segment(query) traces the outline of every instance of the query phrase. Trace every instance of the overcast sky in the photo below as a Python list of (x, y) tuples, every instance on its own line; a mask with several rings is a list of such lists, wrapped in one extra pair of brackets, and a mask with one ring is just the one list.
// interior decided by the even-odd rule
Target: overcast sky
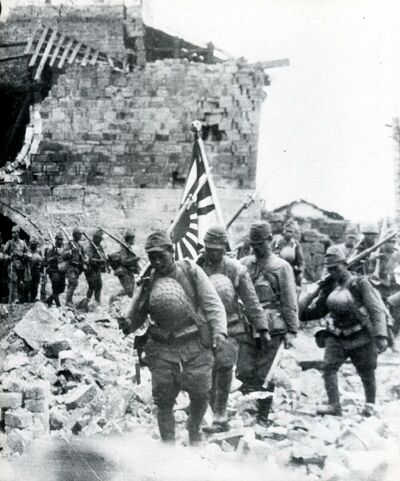
[(327, 209), (336, 211), (354, 220), (366, 220), (392, 213), (394, 201), (393, 173), (394, 147), (391, 128), (384, 127), (400, 114), (400, 2), (387, 0), (146, 0), (154, 21), (199, 41), (210, 41), (235, 56), (244, 56), (250, 61), (290, 58), (290, 67), (268, 70), (271, 82), (264, 105), (259, 144), (258, 187), (269, 207), (275, 207), (299, 198), (305, 198)]

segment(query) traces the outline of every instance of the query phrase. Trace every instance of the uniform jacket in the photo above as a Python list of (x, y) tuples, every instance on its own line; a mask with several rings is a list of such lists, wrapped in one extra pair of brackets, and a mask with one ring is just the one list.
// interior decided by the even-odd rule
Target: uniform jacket
[(11, 239), (5, 244), (4, 250), (4, 254), (11, 257), (11, 261), (13, 265), (13, 267), (19, 270), (26, 268), (26, 254), (28, 253), (28, 249), (26, 244), (24, 240), (20, 239), (17, 240)]
[(46, 251), (45, 258), (45, 263), (46, 269), (48, 274), (58, 272), (58, 263), (62, 261), (63, 259), (62, 254), (64, 247), (62, 246), (60, 247), (52, 246)]
[(34, 275), (38, 275), (43, 269), (43, 256), (41, 252), (42, 251), (36, 250), (35, 252), (29, 251), (27, 255), (27, 258), (30, 266), (31, 272)]
[(88, 272), (105, 272), (105, 260), (104, 262), (105, 254), (102, 245), (96, 245), (97, 250), (102, 254), (102, 258), (90, 242), (86, 250), (86, 254), (88, 265)]
[(69, 265), (77, 268), (82, 271), (84, 268), (86, 261), (87, 261), (85, 251), (83, 245), (79, 242), (73, 240), (69, 240), (63, 250), (63, 258), (67, 260)]
[[(183, 288), (186, 294), (192, 303), (193, 308), (196, 313), (201, 315), (206, 323), (210, 326), (212, 332), (227, 334), (227, 321), (224, 307), (214, 287), (203, 270), (192, 261), (185, 259), (175, 262), (174, 268), (169, 276), (176, 280)], [(142, 285), (134, 299), (127, 317), (131, 322), (130, 330), (133, 332), (143, 325), (149, 313), (148, 297), (151, 290), (151, 284), (146, 288)], [(157, 277), (154, 270), (150, 277), (155, 281)]]
[[(271, 250), (279, 256), (284, 258), (294, 268), (296, 273), (302, 272), (304, 268), (304, 256), (302, 248), (298, 240), (293, 238), (288, 241), (286, 241), (282, 235), (278, 235), (273, 238), (271, 245)], [(284, 249), (290, 250), (289, 251), (290, 256), (286, 257), (282, 256), (281, 253)]]
[[(349, 290), (354, 301), (355, 308), (353, 312), (342, 319), (335, 316), (332, 317), (334, 328), (341, 329), (350, 329), (358, 324), (363, 325), (370, 335), (387, 337), (387, 327), (385, 307), (379, 294), (371, 284), (367, 277), (364, 276), (360, 277), (350, 274), (342, 285)], [(333, 282), (322, 288), (316, 300), (308, 307), (304, 311), (301, 316), (302, 321), (314, 320), (324, 317), (330, 313), (327, 304), (328, 296), (339, 286)], [(330, 330), (328, 324), (328, 331)]]
[[(242, 263), (225, 255), (219, 264), (211, 266), (205, 262), (204, 255), (199, 258), (198, 263), (208, 276), (215, 274), (222, 274), (228, 277), (231, 281), (235, 289), (238, 298), (243, 302), (246, 314), (248, 319), (256, 331), (268, 330), (268, 321), (264, 311), (260, 304), (253, 284), (248, 271)], [(238, 334), (244, 332), (244, 326), (238, 327), (230, 326), (230, 320), (228, 317), (228, 328), (229, 334)], [(236, 320), (238, 317), (240, 308), (237, 301), (237, 307)]]
[[(129, 250), (122, 246), (118, 252), (118, 256), (120, 261), (120, 267), (115, 270), (115, 274), (118, 275), (118, 271), (119, 269), (121, 274), (127, 271), (132, 274), (139, 274), (140, 270), (139, 265), (139, 258), (133, 253)], [(122, 271), (121, 269), (122, 266)]]
[(271, 332), (278, 330), (284, 332), (296, 333), (299, 326), (296, 289), (293, 270), (289, 263), (275, 255), (271, 253), (267, 258), (258, 259), (253, 255), (246, 257), (240, 260), (248, 269), (260, 302), (264, 309), (277, 310), (283, 321), (283, 325), (278, 329), (272, 319)]

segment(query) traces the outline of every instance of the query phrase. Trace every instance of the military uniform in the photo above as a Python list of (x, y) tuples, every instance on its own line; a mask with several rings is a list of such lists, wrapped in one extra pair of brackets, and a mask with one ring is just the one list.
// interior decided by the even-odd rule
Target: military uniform
[[(375, 403), (376, 389), (375, 372), (377, 360), (376, 338), (387, 339), (387, 330), (385, 308), (379, 295), (366, 277), (353, 276), (344, 266), (340, 279), (331, 278), (320, 290), (318, 296), (311, 306), (304, 306), (301, 315), (301, 321), (319, 319), (330, 314), (330, 320), (327, 324), (323, 374), (329, 405), (327, 410), (321, 409), (319, 414), (341, 414), (338, 385), (337, 373), (343, 363), (350, 357), (363, 383), (367, 403)], [(343, 253), (336, 245), (328, 249), (325, 257), (328, 270), (340, 264), (345, 265), (345, 257)]]
[(62, 254), (63, 250), (63, 245), (62, 241), (63, 237), (61, 233), (56, 234), (56, 245), (52, 246), (46, 253), (45, 258), (45, 263), (46, 271), (50, 279), (52, 287), (52, 293), (46, 300), (46, 302), (50, 307), (53, 301), (60, 308), (60, 303), (59, 296), (64, 292), (66, 284), (66, 275), (67, 263), (63, 258)]
[(281, 235), (277, 235), (273, 240), (271, 244), (271, 248), (275, 254), (284, 259), (292, 266), (295, 277), (296, 283), (299, 287), (301, 284), (302, 275), (304, 268), (304, 257), (302, 248), (300, 244), (297, 240), (293, 238), (287, 240)]
[[(226, 429), (227, 421), (225, 411), (232, 381), (233, 368), (237, 363), (240, 368), (242, 357), (239, 353), (241, 344), (248, 338), (251, 327), (248, 325), (247, 318), (255, 332), (268, 331), (268, 321), (259, 301), (249, 274), (245, 266), (238, 261), (221, 254), (221, 261), (215, 265), (207, 256), (207, 249), (223, 249), (228, 239), (224, 228), (216, 226), (211, 228), (205, 234), (204, 241), (206, 253), (200, 256), (197, 262), (209, 277), (213, 283), (223, 302), (226, 312), (228, 324), (228, 338), (221, 346), (216, 355), (213, 373), (213, 382), (211, 394), (211, 405), (214, 415), (214, 423), (212, 428), (216, 431)], [(238, 299), (242, 300), (247, 319), (246, 319), (239, 304)]]
[(88, 266), (85, 275), (88, 284), (87, 297), (88, 301), (94, 295), (96, 302), (100, 303), (101, 299), (102, 281), (101, 274), (106, 271), (105, 253), (101, 244), (102, 232), (97, 230), (94, 234), (93, 239), (96, 249), (90, 242), (86, 253)]
[(73, 295), (75, 290), (78, 285), (78, 281), (81, 274), (86, 268), (87, 262), (85, 251), (83, 245), (80, 243), (81, 233), (80, 229), (74, 228), (73, 233), (73, 239), (67, 242), (62, 254), (63, 257), (67, 262), (66, 278), (67, 282), (66, 305), (72, 306)]
[(8, 278), (7, 269), (7, 255), (4, 254), (4, 244), (2, 243), (1, 234), (0, 237), (0, 303), (6, 303), (8, 299), (8, 293), (7, 276)]
[(37, 250), (37, 246), (38, 242), (37, 239), (30, 239), (30, 248), (27, 255), (27, 262), (29, 266), (31, 281), (26, 283), (26, 297), (29, 302), (35, 302), (37, 297), (39, 285), (43, 271), (43, 256), (41, 252)]
[[(4, 248), (4, 254), (9, 260), (8, 270), (9, 288), (9, 304), (13, 303), (18, 299), (20, 303), (25, 302), (25, 283), (30, 281), (30, 272), (27, 268), (27, 257), (28, 249), (26, 244), (17, 234), (17, 238), (8, 240)], [(13, 233), (19, 233), (19, 228), (16, 226), (13, 227)]]
[[(147, 238), (146, 250), (151, 261), (151, 254), (165, 250), (170, 255), (171, 269), (167, 275), (160, 275), (156, 269), (152, 271), (148, 282), (141, 286), (128, 315), (131, 324), (128, 331), (134, 331), (144, 324), (149, 313), (153, 321), (149, 331), (149, 339), (145, 347), (146, 361), (152, 375), (152, 389), (154, 401), (158, 409), (158, 424), (162, 440), (172, 442), (175, 438), (175, 424), (173, 408), (177, 395), (181, 389), (188, 392), (190, 399), (188, 425), (189, 439), (192, 444), (199, 442), (201, 422), (208, 405), (211, 386), (211, 375), (213, 363), (212, 344), (212, 337), (226, 334), (226, 317), (222, 303), (206, 274), (193, 261), (183, 260), (174, 262), (172, 244), (168, 236), (159, 230)], [(182, 303), (177, 301), (182, 298), (187, 299)], [(174, 310), (183, 307), (180, 311)]]

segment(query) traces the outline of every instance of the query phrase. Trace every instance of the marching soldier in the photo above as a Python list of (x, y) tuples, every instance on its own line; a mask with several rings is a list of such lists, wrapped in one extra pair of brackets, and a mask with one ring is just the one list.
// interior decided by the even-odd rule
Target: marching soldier
[(60, 232), (55, 235), (55, 244), (46, 252), (45, 261), (46, 270), (51, 282), (52, 289), (52, 293), (46, 300), (46, 305), (51, 306), (54, 300), (57, 307), (61, 307), (59, 296), (64, 292), (66, 284), (66, 279), (65, 279), (67, 267), (67, 261), (63, 260), (62, 253), (64, 248), (63, 241), (63, 234)]
[(221, 432), (229, 429), (226, 413), (226, 408), (233, 376), (233, 368), (240, 359), (240, 344), (248, 336), (247, 332), (250, 328), (243, 316), (238, 300), (242, 301), (248, 318), (254, 331), (258, 333), (265, 345), (271, 340), (268, 331), (268, 320), (260, 304), (248, 271), (240, 262), (225, 255), (228, 239), (224, 227), (215, 226), (209, 228), (204, 237), (205, 252), (199, 256), (198, 263), (209, 277), (221, 298), (225, 308), (228, 324), (228, 339), (222, 343), (219, 350), (216, 354), (212, 378), (211, 405), (214, 414), (213, 425), (206, 431), (211, 432)]
[[(288, 262), (274, 254), (271, 250), (272, 231), (268, 221), (255, 221), (250, 228), (250, 240), (254, 255), (246, 257), (241, 260), (248, 270), (260, 302), (268, 318), (271, 341), (267, 347), (256, 338), (249, 338), (241, 347), (241, 356), (242, 360), (238, 367), (237, 378), (243, 382), (242, 391), (246, 392), (263, 390), (263, 384), (270, 369), (280, 346), (283, 341), (286, 348), (291, 347), (299, 326), (296, 293), (296, 287), (292, 268)], [(262, 422), (267, 422), (269, 413), (272, 403), (272, 396), (258, 400), (259, 405), (258, 420)], [(266, 389), (272, 393), (274, 389), (274, 384), (270, 382)]]
[(94, 293), (95, 302), (101, 303), (101, 298), (102, 282), (101, 273), (105, 272), (106, 270), (105, 254), (101, 243), (103, 239), (103, 232), (98, 228), (93, 234), (93, 246), (90, 242), (87, 251), (87, 269), (85, 273), (88, 285), (87, 295), (87, 299), (89, 302)]
[(30, 282), (26, 282), (26, 295), (28, 302), (35, 302), (37, 297), (39, 284), (41, 279), (41, 275), (43, 271), (43, 258), (42, 254), (38, 249), (38, 244), (39, 242), (37, 238), (31, 237), (29, 244), (29, 250), (27, 256), (27, 260), (30, 270), (31, 278)]
[(2, 241), (1, 232), (0, 235), (0, 303), (6, 303), (8, 298), (8, 294), (7, 277), (8, 277), (7, 270), (7, 256), (4, 252), (4, 245)]
[(26, 243), (19, 237), (20, 233), (20, 228), (15, 224), (12, 229), (12, 239), (7, 242), (4, 248), (4, 253), (7, 260), (9, 260), (8, 268), (9, 290), (9, 303), (12, 304), (18, 299), (19, 304), (25, 302), (25, 282), (29, 280), (29, 272), (27, 272), (27, 263), (26, 265), (28, 251)]
[(301, 286), (302, 277), (304, 268), (304, 257), (302, 248), (299, 241), (294, 238), (295, 232), (295, 223), (291, 220), (287, 220), (283, 227), (282, 235), (276, 235), (271, 242), (271, 250), (280, 257), (284, 259), (292, 266), (295, 277), (296, 285)]
[[(114, 270), (114, 274), (118, 277), (123, 288), (121, 291), (110, 299), (111, 303), (113, 298), (123, 295), (126, 295), (132, 299), (135, 285), (135, 274), (139, 274), (139, 259), (133, 252), (122, 245), (120, 249), (117, 253), (110, 254), (108, 258), (110, 263)], [(124, 239), (125, 243), (130, 247), (134, 245), (135, 235), (130, 229), (125, 234)]]
[[(366, 249), (372, 247), (378, 240), (379, 234), (379, 230), (376, 224), (366, 224), (362, 227), (361, 232), (363, 235), (363, 239), (358, 245), (355, 251), (355, 255), (359, 254)], [(356, 272), (358, 272), (363, 275), (369, 275), (374, 273), (376, 265), (377, 254), (373, 254), (356, 268)]]
[(357, 229), (351, 226), (347, 226), (345, 233), (345, 241), (342, 243), (337, 245), (343, 252), (345, 256), (346, 260), (356, 255), (356, 247), (357, 243), (358, 233)]
[(165, 442), (175, 442), (175, 423), (173, 408), (177, 395), (181, 389), (187, 391), (190, 399), (189, 414), (187, 425), (190, 444), (195, 445), (201, 441), (200, 427), (209, 402), (211, 386), (211, 374), (214, 361), (212, 347), (217, 348), (226, 338), (226, 317), (224, 308), (218, 295), (204, 271), (192, 261), (186, 260), (175, 261), (172, 242), (164, 231), (157, 231), (149, 235), (145, 247), (152, 268), (149, 277), (143, 282), (128, 314), (128, 326), (124, 328), (124, 333), (133, 332), (143, 325), (150, 313), (152, 321), (146, 346), (146, 361), (152, 374), (152, 389), (154, 401), (158, 409), (157, 418), (161, 439)]
[(72, 307), (73, 305), (73, 295), (78, 283), (79, 277), (84, 270), (86, 270), (87, 264), (86, 256), (83, 245), (80, 242), (82, 235), (80, 228), (74, 227), (72, 235), (72, 239), (68, 241), (63, 251), (63, 257), (67, 262), (66, 279), (68, 283), (66, 297), (66, 305)]
[(350, 358), (360, 376), (365, 392), (366, 404), (362, 413), (367, 416), (372, 413), (376, 395), (376, 388), (375, 371), (377, 364), (377, 353), (383, 352), (387, 346), (387, 329), (385, 308), (379, 295), (372, 286), (367, 277), (354, 275), (347, 270), (345, 256), (342, 250), (336, 246), (332, 246), (327, 251), (325, 257), (325, 265), (330, 277), (315, 291), (316, 299), (310, 306), (311, 296), (307, 298), (307, 302), (300, 303), (301, 320), (306, 321), (318, 319), (330, 314), (331, 319), (328, 323), (325, 331), (320, 334), (320, 344), (325, 346), (323, 376), (328, 399), (328, 406), (317, 411), (321, 415), (327, 414), (340, 416), (342, 412), (340, 404), (337, 373), (343, 363)]

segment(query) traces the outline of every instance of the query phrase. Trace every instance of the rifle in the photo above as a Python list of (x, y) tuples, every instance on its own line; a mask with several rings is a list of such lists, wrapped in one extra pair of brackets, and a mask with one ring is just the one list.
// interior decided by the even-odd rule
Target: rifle
[(48, 229), (48, 233), (50, 242), (53, 248), (54, 246), (55, 248), (55, 242), (50, 230), (51, 229)]
[[(381, 258), (378, 256), (375, 267), (374, 271), (371, 275), (371, 277), (375, 282), (379, 282), (380, 281), (379, 277), (380, 271)], [(379, 238), (379, 240), (382, 240), (387, 230), (387, 219), (385, 216), (382, 226)]]
[(251, 204), (255, 202), (255, 198), (257, 193), (251, 194), (253, 195), (248, 194), (247, 198), (232, 217), (226, 225), (226, 230), (228, 230), (233, 223), (242, 212), (244, 210), (248, 208)]
[(130, 246), (103, 228), (101, 227), (98, 228), (102, 231), (112, 239), (118, 243), (126, 249), (133, 255), (134, 255), (137, 260), (141, 259), (136, 255), (138, 254), (134, 253)]
[(84, 270), (86, 269), (87, 265), (87, 263), (83, 255), (82, 254), (80, 245), (75, 242), (72, 236), (71, 237), (63, 226), (61, 226), (61, 229), (64, 234), (69, 242), (75, 244), (81, 258), (84, 266)]
[(80, 227), (78, 222), (76, 220), (76, 224), (79, 228), (84, 236), (88, 241), (96, 253), (99, 258), (104, 262), (108, 273), (111, 271), (109, 264), (104, 254), (96, 245), (93, 241), (84, 230)]

